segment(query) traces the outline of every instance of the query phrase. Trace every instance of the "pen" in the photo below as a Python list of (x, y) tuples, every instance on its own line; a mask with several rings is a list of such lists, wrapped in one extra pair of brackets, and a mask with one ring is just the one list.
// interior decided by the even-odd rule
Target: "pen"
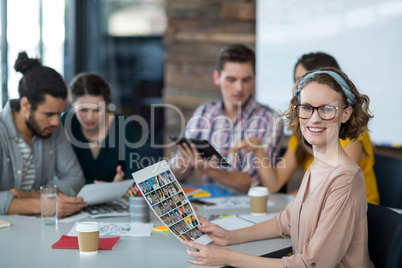
[(134, 192), (130, 189), (129, 192), (129, 194), (131, 197), (136, 196), (136, 193)]
[(138, 197), (142, 196), (140, 191), (137, 185), (134, 186), (134, 191), (136, 194), (136, 196), (140, 196)]
[(137, 192), (135, 187), (133, 186), (131, 186), (131, 191), (133, 192), (133, 196), (137, 196)]

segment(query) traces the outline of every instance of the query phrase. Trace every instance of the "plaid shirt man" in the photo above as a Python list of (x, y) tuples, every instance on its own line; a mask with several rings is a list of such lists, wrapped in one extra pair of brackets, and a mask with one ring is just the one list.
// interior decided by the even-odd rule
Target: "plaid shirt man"
[[(220, 154), (222, 154), (246, 138), (256, 137), (260, 138), (264, 147), (267, 156), (274, 161), (279, 152), (281, 140), (283, 136), (283, 125), (282, 121), (276, 112), (267, 106), (262, 105), (258, 103), (252, 97), (240, 111), (236, 121), (232, 122), (224, 113), (222, 100), (208, 102), (198, 107), (189, 121), (185, 130), (185, 136), (191, 138), (208, 140)], [(255, 186), (260, 185), (259, 175), (252, 162), (253, 156), (252, 152), (246, 155), (241, 149), (237, 154), (230, 154), (226, 156), (229, 163), (234, 163), (234, 157), (236, 157), (235, 165), (227, 169), (227, 171), (240, 171), (248, 173), (251, 178), (251, 186)], [(218, 184), (222, 187), (229, 188), (204, 175), (203, 180), (209, 183)]]

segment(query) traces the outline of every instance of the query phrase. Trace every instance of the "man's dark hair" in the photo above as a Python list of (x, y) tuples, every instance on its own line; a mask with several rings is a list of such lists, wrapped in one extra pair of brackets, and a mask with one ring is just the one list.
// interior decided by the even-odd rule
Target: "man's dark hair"
[(18, 89), (20, 98), (27, 97), (31, 105), (31, 110), (36, 110), (38, 105), (44, 102), (45, 96), (47, 94), (53, 96), (51, 97), (66, 99), (67, 97), (67, 87), (61, 75), (53, 69), (42, 65), (41, 60), (37, 58), (36, 59), (28, 58), (26, 52), (20, 52), (15, 62), (14, 68), (17, 72), (21, 72), (23, 75), (19, 82)]
[(216, 60), (215, 68), (219, 73), (223, 70), (225, 63), (230, 62), (241, 63), (245, 63), (249, 62), (252, 66), (255, 74), (255, 52), (246, 46), (241, 44), (232, 44), (222, 48), (217, 55)]

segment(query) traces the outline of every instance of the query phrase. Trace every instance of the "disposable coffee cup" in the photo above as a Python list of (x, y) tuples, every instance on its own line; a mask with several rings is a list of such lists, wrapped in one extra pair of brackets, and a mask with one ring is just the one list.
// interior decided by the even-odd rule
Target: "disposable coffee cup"
[(265, 187), (251, 187), (249, 190), (248, 195), (250, 198), (251, 214), (254, 215), (266, 215), (267, 213), (267, 205), (269, 194), (269, 190)]
[(150, 218), (149, 207), (144, 197), (129, 197), (129, 221), (132, 222), (139, 222), (146, 223), (150, 221)]
[(79, 222), (76, 227), (76, 230), (78, 235), (78, 239), (80, 254), (83, 255), (95, 255), (98, 253), (99, 237), (100, 228), (97, 222)]

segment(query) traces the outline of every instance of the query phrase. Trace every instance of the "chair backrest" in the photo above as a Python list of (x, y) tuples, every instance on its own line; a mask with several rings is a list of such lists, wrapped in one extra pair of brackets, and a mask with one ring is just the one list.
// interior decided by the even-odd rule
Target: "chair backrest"
[(368, 244), (370, 257), (375, 267), (398, 268), (402, 268), (402, 215), (396, 212), (384, 207), (371, 204), (368, 204), (368, 210), (367, 214), (368, 220)]
[(374, 169), (377, 181), (378, 188), (380, 199), (380, 205), (388, 207), (398, 208), (402, 209), (402, 160), (400, 159), (378, 154), (375, 154), (375, 162)]

